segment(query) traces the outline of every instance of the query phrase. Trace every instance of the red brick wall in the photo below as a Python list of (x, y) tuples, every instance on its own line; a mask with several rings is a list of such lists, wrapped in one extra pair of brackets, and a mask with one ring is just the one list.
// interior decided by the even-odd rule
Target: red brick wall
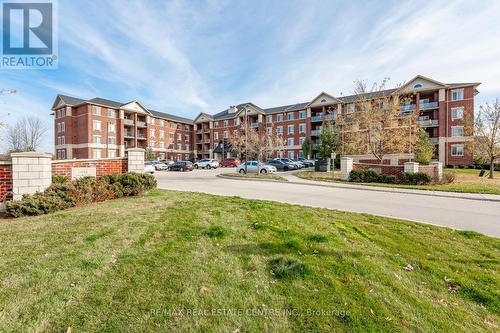
[(374, 170), (381, 174), (386, 175), (390, 175), (399, 176), (404, 173), (404, 166), (398, 165), (399, 166), (394, 166), (382, 164), (357, 163), (353, 163), (353, 170)]
[(101, 176), (117, 172), (126, 172), (128, 168), (127, 158), (117, 158), (115, 159), (84, 160), (82, 161), (77, 160), (75, 161), (56, 161), (52, 163), (52, 176), (63, 176), (69, 178), (71, 177), (71, 167), (96, 167), (96, 172), (97, 176)]
[(424, 173), (428, 175), (433, 178), (437, 178), (438, 176), (437, 168), (436, 166), (426, 165), (419, 165), (419, 172)]
[(8, 164), (0, 164), (0, 202), (2, 202), (8, 199), (12, 199), (12, 166)]

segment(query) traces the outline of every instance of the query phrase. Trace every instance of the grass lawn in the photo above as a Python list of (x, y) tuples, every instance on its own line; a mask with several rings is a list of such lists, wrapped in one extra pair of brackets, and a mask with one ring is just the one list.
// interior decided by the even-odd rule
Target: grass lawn
[[(469, 169), (444, 169), (443, 172), (450, 172), (455, 174), (456, 178), (454, 182), (450, 184), (440, 185), (406, 185), (394, 184), (372, 183), (360, 183), (360, 184), (369, 186), (388, 187), (403, 188), (427, 190), (470, 193), (496, 194), (500, 194), (500, 172), (495, 172), (493, 180), (486, 177), (478, 177), (479, 171), (481, 170)], [(332, 179), (332, 173), (308, 171), (300, 171), (293, 174), (299, 177), (311, 180), (335, 182), (340, 182), (340, 172), (338, 169), (335, 173), (335, 179)], [(358, 183), (350, 183), (354, 185)]]
[(221, 174), (222, 176), (238, 178), (262, 179), (268, 179), (282, 181), (286, 182), (288, 180), (277, 174), (269, 173), (260, 174), (254, 173), (252, 173), (242, 174), (234, 172), (235, 173), (225, 173)]
[(464, 232), (373, 216), (231, 197), (158, 190), (144, 196), (115, 200), (43, 216), (0, 221), (0, 332), (66, 332), (70, 326), (73, 332), (186, 332), (295, 332), (412, 331), (471, 332), (498, 331), (500, 323), (500, 240), (469, 232)]

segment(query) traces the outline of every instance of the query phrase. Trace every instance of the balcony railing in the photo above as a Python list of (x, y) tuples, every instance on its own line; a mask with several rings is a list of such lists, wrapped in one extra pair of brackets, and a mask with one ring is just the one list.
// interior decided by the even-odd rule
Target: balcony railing
[(431, 142), (434, 144), (438, 144), (439, 142), (439, 138), (438, 138), (432, 137), (434, 138), (430, 138)]
[(132, 138), (136, 137), (134, 135), (134, 133), (130, 132), (125, 132), (124, 135), (125, 138)]
[(250, 124), (250, 128), (258, 128), (259, 127), (259, 123), (258, 122), (254, 122)]
[(418, 120), (419, 125), (423, 127), (432, 127), (439, 126), (439, 120), (429, 119), (425, 119), (427, 120)]
[(312, 130), (311, 132), (311, 136), (319, 136), (321, 133), (321, 129), (316, 129), (318, 130)]
[(128, 119), (124, 119), (124, 125), (129, 126), (133, 126), (134, 124), (134, 120)]
[(198, 130), (197, 129), (196, 134), (201, 134), (202, 132), (202, 130)]
[(420, 102), (419, 105), (419, 109), (422, 110), (429, 109), (433, 109), (438, 108), (438, 102)]
[(323, 121), (324, 117), (323, 115), (319, 115), (315, 116), (312, 116), (311, 118), (311, 122), (314, 122)]
[(145, 138), (147, 137), (143, 134), (138, 134), (137, 138), (143, 140), (147, 139)]
[(142, 121), (137, 121), (137, 126), (140, 127), (146, 127), (146, 123)]
[(400, 110), (402, 111), (400, 112), (407, 112), (412, 111), (416, 109), (416, 105), (414, 104), (409, 104), (405, 105), (402, 105)]
[(325, 116), (325, 119), (328, 120), (334, 120), (338, 117), (337, 116), (336, 114), (329, 114)]

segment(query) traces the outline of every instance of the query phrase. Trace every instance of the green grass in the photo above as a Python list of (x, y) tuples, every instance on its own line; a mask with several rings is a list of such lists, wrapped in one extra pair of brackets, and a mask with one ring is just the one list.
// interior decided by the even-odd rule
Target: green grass
[(260, 174), (254, 173), (249, 173), (245, 174), (241, 173), (237, 173), (233, 172), (235, 173), (222, 173), (221, 175), (226, 177), (241, 178), (255, 179), (274, 180), (286, 182), (288, 180), (277, 174), (269, 173)]
[[(500, 172), (495, 172), (495, 179), (490, 179), (486, 177), (478, 177), (479, 170), (469, 169), (444, 169), (444, 172), (450, 172), (455, 174), (456, 178), (453, 183), (440, 185), (433, 184), (427, 185), (406, 185), (396, 184), (374, 183), (348, 183), (351, 184), (355, 184), (378, 187), (402, 188), (407, 189), (414, 189), (438, 191), (469, 193), (494, 194), (500, 194)], [(335, 179), (333, 178), (331, 173), (308, 171), (301, 171), (293, 173), (298, 177), (309, 180), (333, 182), (341, 182), (340, 178), (340, 172), (337, 170)]]
[(70, 326), (73, 332), (288, 332), (420, 331), (461, 332), (497, 331), (500, 324), (500, 240), (467, 231), (458, 231), (380, 217), (239, 198), (170, 191), (154, 191), (146, 196), (115, 200), (38, 217), (0, 220), (0, 332), (66, 332)]

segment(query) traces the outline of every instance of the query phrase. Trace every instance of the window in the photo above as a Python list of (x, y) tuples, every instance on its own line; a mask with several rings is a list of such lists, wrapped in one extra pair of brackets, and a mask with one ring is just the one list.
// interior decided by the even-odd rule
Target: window
[(294, 159), (294, 152), (292, 151), (288, 151), (288, 153), (287, 154), (289, 159)]
[(455, 89), (457, 90), (452, 90), (452, 100), (454, 101), (459, 100), (463, 100), (464, 98), (464, 90), (462, 89)]
[(293, 134), (294, 132), (294, 125), (288, 125), (287, 129), (287, 133), (289, 134)]
[(96, 159), (101, 158), (101, 150), (97, 149), (94, 149), (93, 152), (93, 158)]
[(189, 125), (185, 125), (185, 130), (188, 131), (190, 130)]
[(224, 139), (227, 139), (228, 137), (228, 132), (226, 131), (224, 131), (223, 134)]
[(305, 111), (300, 111), (299, 114), (299, 119), (306, 119), (307, 115), (307, 112)]
[(278, 114), (277, 117), (277, 121), (279, 122), (283, 121), (283, 114)]
[(113, 123), (109, 123), (108, 126), (108, 132), (115, 132), (116, 130), (116, 125)]
[(299, 145), (301, 145), (302, 146), (305, 141), (305, 139), (306, 138), (303, 137), (299, 138)]
[(223, 125), (224, 127), (228, 127), (228, 120), (224, 120)]
[(287, 141), (288, 146), (293, 146), (294, 144), (294, 138), (289, 138)]
[(414, 89), (422, 88), (424, 86), (422, 84), (418, 83), (414, 85)]
[(182, 134), (178, 133), (177, 136), (177, 141), (181, 141), (182, 139)]
[(159, 145), (159, 147), (163, 149), (164, 147), (164, 142), (160, 142)]
[(169, 133), (170, 142), (171, 141), (175, 140), (174, 139), (174, 134), (173, 133)]
[(302, 123), (303, 124), (299, 124), (299, 133), (306, 133), (306, 124)]
[(64, 150), (57, 150), (57, 158), (60, 159), (65, 159), (66, 157), (66, 150), (62, 149)]
[(272, 115), (267, 115), (266, 118), (266, 123), (272, 123)]
[(214, 140), (218, 140), (219, 138), (219, 134), (218, 136), (219, 133), (218, 132), (214, 132)]
[(97, 131), (100, 131), (101, 129), (101, 121), (94, 120), (93, 123), (93, 129)]
[(64, 145), (65, 143), (65, 137), (63, 136), (61, 136), (57, 138), (57, 144), (60, 145)]
[(101, 108), (97, 106), (92, 106), (92, 114), (95, 115), (100, 115), (101, 113)]
[(454, 137), (463, 137), (464, 135), (464, 127), (462, 126), (452, 126), (451, 129), (451, 136)]
[(269, 135), (272, 135), (272, 127), (267, 127), (266, 129), (266, 133)]
[(189, 135), (185, 135), (185, 142), (189, 142), (190, 140), (190, 136)]
[(109, 117), (115, 118), (116, 116), (116, 111), (112, 109), (109, 109), (107, 110), (108, 116)]
[(155, 147), (156, 142), (154, 141), (150, 141), (149, 146), (151, 147)]
[(108, 137), (108, 144), (112, 144), (112, 145), (116, 144), (116, 138), (114, 137)]
[(278, 126), (276, 129), (277, 134), (283, 134), (283, 126)]
[(177, 150), (182, 150), (182, 145), (180, 144), (177, 145)]
[(108, 158), (115, 158), (116, 156), (116, 151), (114, 150), (108, 150)]
[(160, 130), (159, 132), (159, 136), (160, 138), (164, 138), (164, 132), (165, 134), (164, 130)]
[(451, 116), (452, 120), (461, 119), (463, 119), (464, 109), (463, 107), (459, 107), (457, 108), (452, 108), (452, 114)]
[(348, 104), (347, 107), (347, 113), (353, 113), (355, 110), (355, 105), (353, 104)]
[(160, 126), (163, 127), (164, 125), (164, 120), (162, 119), (160, 119)]
[(294, 120), (294, 113), (287, 113), (287, 120)]
[(214, 124), (214, 128), (218, 128), (219, 126), (219, 122), (217, 121), (212, 124)]
[(328, 101), (326, 99), (322, 99), (321, 98), (320, 103), (325, 103)]
[(93, 135), (93, 143), (98, 144), (102, 143), (101, 142), (101, 136), (99, 135)]
[(169, 123), (169, 128), (174, 128), (174, 123), (170, 122)]
[(455, 144), (451, 145), (451, 155), (454, 156), (463, 156), (464, 154), (464, 145), (462, 144)]
[(57, 126), (57, 132), (60, 133), (65, 132), (65, 124), (64, 122), (62, 123), (58, 123)]
[(153, 137), (155, 136), (155, 129), (150, 129), (150, 136)]
[(299, 158), (303, 158), (304, 157), (302, 149), (300, 152), (299, 150), (298, 156)]

